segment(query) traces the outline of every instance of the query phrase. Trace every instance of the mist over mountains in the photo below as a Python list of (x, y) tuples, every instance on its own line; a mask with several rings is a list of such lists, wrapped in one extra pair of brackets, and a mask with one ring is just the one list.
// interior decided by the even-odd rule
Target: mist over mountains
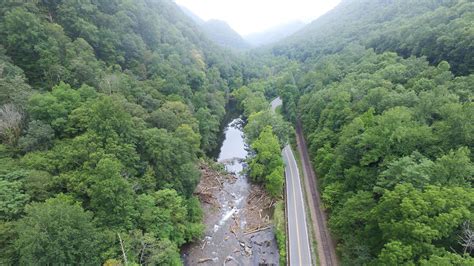
[(256, 47), (264, 45), (272, 44), (284, 39), (284, 38), (288, 37), (297, 32), (306, 26), (306, 24), (300, 21), (293, 21), (287, 23), (276, 26), (259, 33), (255, 33), (244, 36), (244, 39), (253, 46)]
[(300, 21), (293, 21), (278, 25), (261, 32), (253, 33), (243, 36), (242, 36), (237, 32), (226, 22), (221, 20), (213, 19), (206, 21), (201, 18), (186, 7), (180, 6), (182, 11), (197, 24), (198, 24), (210, 39), (216, 43), (224, 47), (240, 50), (243, 50), (276, 43), (288, 37), (302, 29), (307, 25)]

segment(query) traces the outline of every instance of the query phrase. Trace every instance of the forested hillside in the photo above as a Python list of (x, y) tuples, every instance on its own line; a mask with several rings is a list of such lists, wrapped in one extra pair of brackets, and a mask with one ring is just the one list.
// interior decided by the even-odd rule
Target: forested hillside
[(467, 0), (421, 0), (417, 1), (401, 0), (344, 0), (338, 7), (316, 20), (292, 37), (273, 48), (274, 54), (287, 56), (305, 62), (317, 59), (326, 54), (339, 52), (350, 43), (355, 42), (374, 49), (378, 52), (393, 51), (404, 57), (415, 56), (426, 56), (430, 64), (437, 64), (443, 60), (450, 63), (453, 73), (457, 75), (466, 75), (472, 73), (474, 66), (474, 45), (473, 23), (474, 2)]
[[(312, 83), (322, 78), (324, 86), (316, 83), (312, 91), (302, 97), (299, 104), (301, 119), (305, 129), (316, 169), (322, 182), (324, 203), (332, 215), (328, 223), (341, 242), (340, 248), (345, 262), (384, 264), (423, 263), (430, 265), (442, 263), (458, 264), (465, 251), (461, 239), (465, 237), (464, 227), (472, 221), (472, 207), (474, 196), (472, 188), (474, 169), (472, 157), (474, 106), (472, 102), (472, 92), (473, 76), (454, 78), (446, 61), (431, 67), (424, 58), (404, 59), (393, 53), (376, 54), (372, 51), (353, 46), (336, 55), (325, 58), (321, 64), (334, 64), (336, 70), (330, 74), (328, 68), (319, 72), (321, 76), (308, 74), (307, 81)], [(343, 72), (348, 73), (336, 80), (327, 77), (339, 76)]]
[(474, 264), (472, 238), (474, 191), (472, 187), (474, 180), (473, 146), (474, 142), (473, 65), (473, 1), (390, 1), (374, 0), (354, 1), (346, 0), (332, 11), (314, 22), (295, 36), (275, 46), (272, 50), (273, 54), (291, 59), (297, 62), (280, 71), (287, 76), (287, 85), (279, 92), (284, 101), (283, 108), (288, 118), (294, 121), (299, 116), (305, 132), (314, 166), (319, 176), (324, 204), (329, 214), (329, 225), (338, 243), (338, 249), (344, 265), (469, 265)]
[(213, 19), (205, 21), (195, 14), (190, 10), (183, 6), (179, 6), (181, 10), (199, 26), (201, 27), (203, 32), (207, 35), (208, 38), (217, 44), (223, 47), (228, 48), (239, 50), (249, 49), (250, 45), (233, 29), (225, 21)]
[(215, 148), (220, 125), (230, 89), (242, 86), (247, 78), (240, 60), (209, 41), (198, 27), (169, 0), (112, 1), (2, 1), (0, 5), (0, 139), (0, 264), (100, 264), (123, 259), (136, 263), (166, 265), (180, 264), (178, 247), (202, 235), (200, 206), (192, 194), (199, 179), (198, 158)]
[(222, 46), (227, 48), (231, 48), (239, 50), (249, 49), (250, 45), (234, 30), (229, 26), (226, 22), (218, 20), (210, 20), (201, 25), (204, 31), (211, 40)]

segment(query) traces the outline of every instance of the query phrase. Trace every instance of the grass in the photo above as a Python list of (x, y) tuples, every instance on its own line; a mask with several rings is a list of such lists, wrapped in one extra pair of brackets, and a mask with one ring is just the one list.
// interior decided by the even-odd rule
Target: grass
[(280, 258), (280, 265), (286, 265), (287, 254), (287, 249), (286, 245), (287, 243), (286, 238), (287, 240), (286, 231), (286, 224), (284, 207), (285, 203), (281, 200), (276, 203), (274, 211), (273, 220), (275, 227), (275, 234), (277, 241), (279, 250)]

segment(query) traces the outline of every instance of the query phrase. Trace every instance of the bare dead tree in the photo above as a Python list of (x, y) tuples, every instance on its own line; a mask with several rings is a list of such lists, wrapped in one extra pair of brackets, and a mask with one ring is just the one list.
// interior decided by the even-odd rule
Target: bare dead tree
[(127, 265), (128, 265), (128, 263), (125, 250), (124, 247), (122, 239), (119, 233), (117, 233), (118, 237), (119, 237), (120, 243), (121, 248), (124, 260), (124, 264)]
[(140, 265), (143, 265), (143, 260), (145, 253), (145, 252), (147, 248), (147, 243), (144, 243), (146, 242), (142, 240), (141, 243), (142, 241), (142, 247), (140, 251)]
[(0, 109), (0, 138), (3, 143), (13, 146), (15, 145), (19, 137), (20, 137), (23, 119), (23, 115), (20, 109), (15, 106), (16, 105), (10, 104), (4, 104)]
[(463, 224), (463, 229), (462, 234), (460, 237), (460, 239), (459, 244), (464, 247), (464, 254), (466, 254), (466, 252), (472, 253), (472, 252), (474, 249), (474, 229), (473, 231), (470, 227), (470, 223), (469, 221), (465, 221)]

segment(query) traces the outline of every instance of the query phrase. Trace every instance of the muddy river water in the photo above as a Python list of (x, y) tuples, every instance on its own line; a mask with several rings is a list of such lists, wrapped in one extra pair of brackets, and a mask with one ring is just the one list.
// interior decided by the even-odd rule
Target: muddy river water
[(246, 212), (252, 208), (249, 196), (252, 192), (253, 187), (242, 172), (246, 165), (244, 160), (248, 154), (242, 130), (243, 122), (239, 117), (230, 122), (224, 132), (225, 136), (217, 162), (223, 163), (227, 171), (236, 177), (223, 180), (221, 188), (212, 195), (218, 202), (214, 205), (202, 203), (204, 212), (205, 234), (201, 240), (189, 245), (183, 249), (183, 260), (185, 265), (278, 265), (278, 247), (271, 226), (267, 229), (256, 232), (249, 231)]

